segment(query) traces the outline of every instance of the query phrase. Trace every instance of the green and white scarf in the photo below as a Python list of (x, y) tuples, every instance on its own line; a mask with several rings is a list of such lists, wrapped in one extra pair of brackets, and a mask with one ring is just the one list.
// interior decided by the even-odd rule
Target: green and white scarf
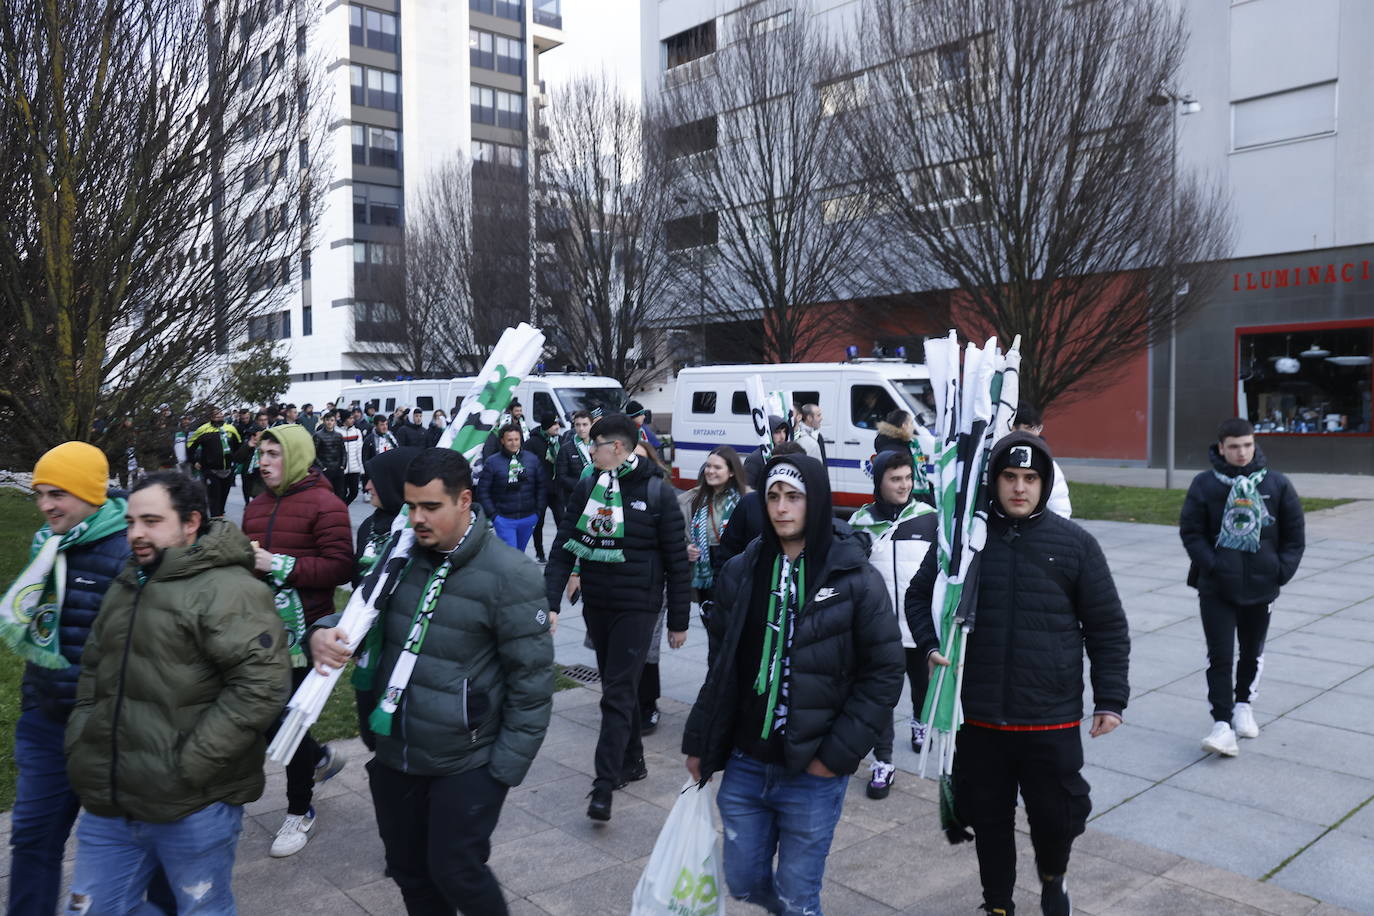
[(107, 500), (98, 510), (63, 535), (57, 537), (46, 524), (37, 531), (32, 539), (28, 564), (6, 591), (0, 611), (0, 639), (20, 657), (41, 667), (52, 669), (68, 668), (70, 664), (60, 650), (59, 629), (66, 584), (66, 564), (65, 551), (101, 540), (125, 529), (125, 499), (113, 498)]
[(800, 556), (794, 564), (781, 552), (774, 561), (761, 657), (754, 687), (756, 695), (768, 697), (760, 738), (767, 740), (774, 731), (785, 732), (789, 704), (790, 682), (790, 649), (793, 641), (796, 618), (805, 595), (805, 558)]
[[(379, 607), (376, 619), (361, 643), (361, 648), (355, 658), (355, 663), (351, 677), (351, 685), (358, 690), (371, 690), (375, 686), (377, 666), (381, 654), (386, 610), (384, 605)], [(389, 529), (371, 536), (358, 562), (360, 588), (375, 588), (375, 584), (370, 581), (379, 564), (389, 558), (388, 545), (394, 535)], [(401, 570), (396, 580), (405, 576)]]
[(292, 667), (306, 667), (307, 663), (302, 644), (306, 628), (303, 606), (298, 590), (285, 584), (295, 567), (297, 558), (283, 554), (273, 554), (272, 564), (266, 578), (274, 589), (274, 604), (286, 630), (291, 663)]
[(738, 490), (732, 485), (713, 497), (703, 500), (701, 505), (693, 514), (690, 533), (691, 541), (699, 550), (699, 558), (693, 565), (692, 588), (710, 588), (713, 584), (713, 572), (711, 564), (711, 551), (713, 542), (717, 545), (740, 498)]
[(369, 726), (376, 735), (390, 736), (394, 716), (407, 688), (420, 654), (435, 610), (447, 578), (452, 569), (451, 557), (446, 556), (429, 577), (422, 594), (421, 601), (416, 610), (410, 630), (379, 704), (369, 717)]
[(507, 456), (509, 461), (507, 482), (508, 486), (517, 486), (523, 478), (524, 474), (524, 467), (521, 457), (521, 453), (511, 456)]
[(591, 466), (592, 462), (590, 448), (590, 440), (585, 441), (578, 437), (574, 434), (573, 438), (579, 454), (584, 464), (584, 468)]
[(850, 527), (856, 530), (865, 532), (877, 543), (893, 535), (896, 529), (909, 520), (934, 511), (929, 505), (912, 498), (902, 508), (893, 520), (878, 518), (874, 513), (879, 504), (871, 503), (859, 509), (849, 520)]
[(1249, 475), (1239, 474), (1229, 477), (1216, 470), (1212, 471), (1217, 479), (1230, 487), (1222, 517), (1216, 544), (1217, 548), (1227, 548), (1253, 553), (1259, 550), (1262, 528), (1274, 522), (1259, 491), (1259, 485), (1267, 475), (1267, 468), (1262, 468)]
[(625, 559), (621, 543), (625, 536), (624, 512), (620, 479), (638, 467), (638, 455), (632, 454), (621, 466), (613, 471), (602, 471), (589, 496), (582, 514), (577, 523), (574, 535), (565, 542), (564, 547), (582, 560), (621, 564)]

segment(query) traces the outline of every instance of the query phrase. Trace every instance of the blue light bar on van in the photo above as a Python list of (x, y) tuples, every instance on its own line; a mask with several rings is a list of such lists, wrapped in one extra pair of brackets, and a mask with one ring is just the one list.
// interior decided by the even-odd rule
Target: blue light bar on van
[(545, 373), (545, 363), (541, 361), (536, 364), (536, 373), (541, 375)]
[(361, 384), (363, 381), (363, 375), (360, 373), (356, 373), (354, 377), (355, 384)]
[(403, 374), (397, 374), (395, 377), (395, 381), (400, 382), (400, 381), (404, 381), (404, 377)]
[(907, 355), (907, 348), (903, 346), (896, 347), (894, 355), (899, 359), (905, 360)]
[(846, 356), (850, 361), (857, 359), (859, 355), (859, 349), (857, 345), (850, 344), (846, 349)]

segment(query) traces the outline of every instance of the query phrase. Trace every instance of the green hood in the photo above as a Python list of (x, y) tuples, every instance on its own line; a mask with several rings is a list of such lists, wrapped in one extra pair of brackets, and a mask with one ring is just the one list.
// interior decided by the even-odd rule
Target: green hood
[(264, 438), (271, 439), (281, 444), (283, 450), (284, 466), (283, 482), (271, 490), (279, 496), (306, 477), (317, 456), (312, 436), (304, 427), (298, 424), (286, 424), (271, 428), (263, 434)]

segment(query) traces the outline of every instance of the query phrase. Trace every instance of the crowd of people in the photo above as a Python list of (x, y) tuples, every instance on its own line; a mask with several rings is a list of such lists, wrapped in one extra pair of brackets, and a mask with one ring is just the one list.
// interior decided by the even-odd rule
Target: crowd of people
[[(743, 457), (727, 445), (708, 453), (690, 490), (676, 490), (641, 406), (631, 401), (622, 414), (525, 417), (515, 402), (492, 433), (478, 467), (438, 444), (446, 418), (418, 410), (279, 406), (180, 422), (169, 461), (112, 489), (108, 456), (84, 442), (67, 442), (42, 456), (32, 481), (44, 520), (27, 567), (6, 598), (31, 601), (25, 638), (8, 640), (27, 660), (15, 753), (20, 773), (13, 818), (10, 913), (55, 912), (65, 838), (78, 825), (69, 913), (233, 913), (231, 877), (244, 804), (262, 795), (264, 750), (305, 673), (354, 665), (351, 681), (386, 865), (411, 914), (508, 912), (487, 861), (503, 802), (537, 755), (552, 713), (554, 633), (562, 607), (578, 604), (603, 687), (586, 816), (610, 823), (617, 789), (648, 776), (642, 738), (659, 726), (659, 648), (685, 645), (695, 602), (707, 637), (707, 674), (681, 736), (687, 772), (702, 785), (718, 775), (725, 878), (731, 895), (775, 913), (818, 913), (826, 860), (851, 776), (868, 760), (867, 797), (881, 802), (896, 782), (894, 711), (910, 684), (910, 746), (919, 751), (928, 734), (921, 712), (929, 678), (941, 665), (936, 504), (912, 415), (897, 410), (880, 423), (872, 460), (873, 498), (846, 522), (835, 517), (818, 406), (770, 420), (771, 443)], [(1081, 740), (1085, 650), (1091, 670), (1090, 736), (1104, 736), (1120, 725), (1129, 696), (1127, 620), (1099, 545), (1075, 522), (1038, 413), (1026, 405), (989, 457), (988, 534), (965, 659), (949, 841), (975, 840), (984, 912), (1013, 914), (1017, 795), (1027, 808), (1044, 915), (1072, 912), (1065, 876), (1073, 843), (1091, 811)], [(1302, 512), (1290, 483), (1266, 466), (1245, 420), (1222, 424), (1211, 470), (1192, 483), (1182, 521), (1207, 638), (1209, 698), (1216, 723), (1203, 748), (1233, 757), (1237, 738), (1258, 735), (1250, 704), (1257, 690), (1269, 605), (1302, 559)], [(286, 810), (270, 855), (288, 857), (306, 847), (317, 824), (313, 791), (348, 764), (343, 752), (306, 737), (286, 768)], [(383, 568), (391, 571), (370, 633), (343, 633), (333, 602), (337, 587), (375, 589)], [(391, 525), (405, 510), (416, 546), (394, 558)], [(363, 490), (375, 511), (354, 532), (347, 506)], [(237, 482), (246, 497), (241, 520), (224, 518), (226, 494)]]

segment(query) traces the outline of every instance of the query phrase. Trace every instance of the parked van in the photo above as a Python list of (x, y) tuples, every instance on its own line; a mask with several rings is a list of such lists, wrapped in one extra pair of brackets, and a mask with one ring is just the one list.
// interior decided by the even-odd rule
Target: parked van
[(838, 507), (858, 507), (873, 500), (873, 487), (870, 462), (878, 424), (894, 409), (907, 410), (926, 426), (934, 421), (934, 402), (926, 366), (893, 359), (858, 360), (847, 363), (817, 363), (716, 366), (684, 369), (677, 376), (672, 428), (675, 450), (673, 465), (674, 481), (679, 487), (694, 487), (701, 464), (710, 450), (726, 443), (744, 456), (761, 445), (752, 424), (745, 380), (749, 375), (761, 374), (765, 390), (787, 392), (795, 408), (812, 402), (820, 406), (834, 504)]
[[(531, 422), (548, 412), (556, 414), (566, 430), (571, 413), (581, 409), (609, 412), (622, 410), (627, 398), (620, 383), (611, 378), (577, 373), (553, 373), (527, 376), (515, 389), (514, 395), (524, 407), (525, 417)], [(371, 403), (382, 413), (389, 413), (398, 406), (418, 407), (428, 414), (436, 408), (445, 410), (450, 416), (472, 387), (475, 377), (460, 377), (449, 379), (419, 379), (406, 381), (365, 383), (344, 387), (336, 403), (346, 407), (356, 401), (362, 408)]]

